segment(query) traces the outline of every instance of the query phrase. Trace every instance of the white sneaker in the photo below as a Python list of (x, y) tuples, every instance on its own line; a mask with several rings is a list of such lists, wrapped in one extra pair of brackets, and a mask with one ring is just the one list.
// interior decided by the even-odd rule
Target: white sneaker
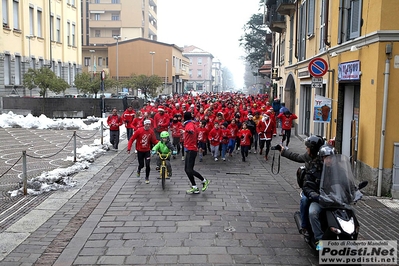
[(289, 150), (288, 146), (285, 146), (285, 149), (288, 150)]
[(185, 159), (183, 155), (182, 157), (182, 161), (186, 160)]
[(239, 148), (238, 146), (237, 151), (240, 151), (240, 147)]
[(137, 154), (137, 150), (135, 150), (134, 153)]
[(217, 161), (218, 161), (218, 157), (217, 159), (216, 156), (214, 160)]
[(221, 159), (224, 161), (226, 161), (226, 159), (224, 158)]
[(255, 154), (258, 152), (255, 150), (254, 153)]

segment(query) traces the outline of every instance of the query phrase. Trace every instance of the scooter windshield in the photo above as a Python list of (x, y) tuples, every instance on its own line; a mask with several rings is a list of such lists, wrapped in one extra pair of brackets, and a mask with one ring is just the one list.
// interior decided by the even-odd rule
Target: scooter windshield
[(336, 155), (331, 155), (325, 158), (320, 184), (320, 197), (319, 202), (322, 207), (333, 207), (350, 208), (350, 203), (358, 200), (362, 197), (362, 193), (358, 189), (355, 184), (355, 180), (353, 175), (349, 158), (344, 155), (338, 154)]

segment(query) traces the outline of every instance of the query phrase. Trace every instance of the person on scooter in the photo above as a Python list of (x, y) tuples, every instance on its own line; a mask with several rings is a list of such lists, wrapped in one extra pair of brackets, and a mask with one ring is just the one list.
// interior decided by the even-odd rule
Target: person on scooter
[[(290, 151), (286, 149), (281, 145), (277, 145), (275, 148), (280, 151), (282, 156), (299, 163), (305, 163), (305, 173), (307, 174), (316, 175), (320, 177), (322, 169), (322, 162), (318, 156), (319, 148), (324, 145), (324, 139), (320, 136), (316, 135), (312, 135), (305, 140), (306, 153), (302, 154), (295, 153)], [(309, 234), (307, 228), (309, 228), (308, 222), (309, 220), (309, 216), (308, 212), (311, 201), (305, 193), (302, 193), (302, 197), (300, 203), (300, 210), (302, 223), (301, 226), (301, 232), (305, 237), (309, 237)], [(303, 188), (303, 183), (301, 180), (298, 185)]]
[[(321, 177), (322, 163), (321, 165), (321, 170), (314, 174), (306, 174), (304, 179), (303, 188), (304, 195), (310, 200), (310, 205), (308, 209), (309, 213), (309, 220), (314, 236), (316, 249), (318, 250), (318, 244), (319, 240), (321, 240), (323, 236), (323, 232), (321, 228), (321, 224), (319, 218), (320, 213), (322, 209), (319, 203), (320, 191), (320, 181)], [(329, 145), (324, 145), (319, 148), (318, 155), (319, 159), (323, 164), (327, 157), (337, 153), (334, 147)]]

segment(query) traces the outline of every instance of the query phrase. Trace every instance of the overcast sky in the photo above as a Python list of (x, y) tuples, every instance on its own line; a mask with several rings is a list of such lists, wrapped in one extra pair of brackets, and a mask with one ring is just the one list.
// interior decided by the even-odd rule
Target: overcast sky
[(176, 46), (192, 45), (196, 46), (208, 52), (221, 61), (223, 67), (228, 67), (233, 74), (235, 82), (237, 87), (242, 88), (243, 84), (244, 66), (243, 62), (240, 58), (245, 55), (244, 50), (239, 45), (238, 39), (243, 35), (243, 27), (253, 14), (259, 13), (264, 11), (258, 11), (259, 7), (259, 0), (158, 0), (158, 41), (178, 45)]

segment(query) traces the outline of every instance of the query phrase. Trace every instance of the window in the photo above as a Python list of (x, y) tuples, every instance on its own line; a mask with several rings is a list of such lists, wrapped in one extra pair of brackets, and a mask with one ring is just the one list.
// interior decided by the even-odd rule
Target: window
[(8, 16), (8, 0), (2, 0), (2, 12), (3, 22), (3, 26), (6, 25), (10, 26), (9, 25)]
[(68, 63), (67, 77), (67, 81), (70, 86), (72, 82), (71, 80), (72, 72), (71, 74), (72, 68), (71, 63)]
[(120, 30), (112, 30), (112, 37), (116, 36), (120, 36)]
[(71, 43), (70, 42), (70, 22), (67, 22), (67, 44), (69, 47)]
[(200, 65), (202, 65), (202, 59), (200, 56), (197, 60), (197, 64)]
[(314, 34), (315, 15), (315, 0), (307, 0), (308, 2), (308, 20), (307, 35), (309, 36), (313, 36)]
[(54, 39), (54, 17), (52, 14), (50, 17), (50, 36), (52, 42)]
[(101, 35), (101, 30), (95, 30), (95, 37), (100, 37)]
[(43, 59), (39, 59), (39, 68), (45, 67), (44, 66), (44, 60)]
[(324, 51), (326, 47), (324, 40), (326, 36), (324, 36), (325, 24), (325, 10), (324, 6), (325, 4), (325, 0), (322, 0), (321, 2), (320, 25), (320, 45), (319, 49), (320, 51)]
[(98, 64), (96, 65), (101, 66), (103, 65), (103, 58), (102, 57), (98, 57)]
[(100, 2), (100, 0), (94, 0), (96, 1), (94, 2), (99, 4)]
[(71, 0), (71, 5), (74, 6), (75, 6), (75, 0)]
[(193, 58), (189, 58), (190, 63), (188, 64), (192, 65), (193, 64), (192, 59)]
[(61, 42), (61, 36), (60, 29), (61, 19), (59, 18), (57, 18), (56, 23), (56, 34), (57, 42)]
[(62, 69), (62, 63), (60, 62), (58, 62), (57, 71), (57, 77), (61, 77)]
[(115, 4), (119, 4), (120, 2), (120, 0), (112, 0), (112, 3)]
[(19, 24), (19, 2), (17, 1), (13, 1), (13, 28), (16, 29), (20, 29)]
[(75, 24), (72, 24), (72, 37), (71, 35), (72, 41), (72, 46), (76, 47), (75, 46)]
[(72, 85), (74, 85), (75, 75), (76, 77), (77, 71), (76, 64), (73, 64), (72, 77)]
[(84, 65), (86, 66), (90, 66), (90, 57), (85, 57), (84, 60)]
[(197, 76), (198, 78), (202, 78), (202, 70), (198, 69), (200, 70), (197, 70), (197, 74), (198, 72)]
[(100, 14), (94, 14), (94, 20), (98, 21), (102, 18), (100, 18)]
[(117, 21), (120, 20), (119, 14), (112, 14), (111, 20), (112, 19), (113, 21)]
[(5, 54), (4, 63), (4, 85), (10, 85), (11, 83), (11, 56), (9, 54)]
[(361, 12), (362, 8), (362, 0), (340, 0), (340, 7), (338, 32), (342, 33), (338, 37), (338, 44), (342, 43), (355, 38), (359, 37), (361, 32), (361, 24), (362, 16)]
[(34, 36), (34, 9), (33, 7), (29, 7), (29, 18), (30, 26), (29, 24), (30, 30), (30, 35), (33, 36)]
[(192, 78), (192, 69), (189, 69), (189, 77)]
[(37, 12), (37, 35), (38, 37), (42, 37), (42, 12), (43, 11), (39, 10)]
[(289, 62), (287, 62), (291, 65), (293, 60), (293, 56), (294, 36), (294, 16), (293, 14), (290, 18), (290, 25), (289, 42)]
[(30, 58), (30, 68), (35, 69), (36, 69), (36, 59), (34, 58)]
[(299, 14), (298, 41), (298, 60), (301, 61), (305, 59), (306, 53), (306, 2), (300, 5), (299, 10)]
[(17, 85), (21, 85), (21, 57), (19, 56), (15, 56), (15, 80), (14, 84)]

